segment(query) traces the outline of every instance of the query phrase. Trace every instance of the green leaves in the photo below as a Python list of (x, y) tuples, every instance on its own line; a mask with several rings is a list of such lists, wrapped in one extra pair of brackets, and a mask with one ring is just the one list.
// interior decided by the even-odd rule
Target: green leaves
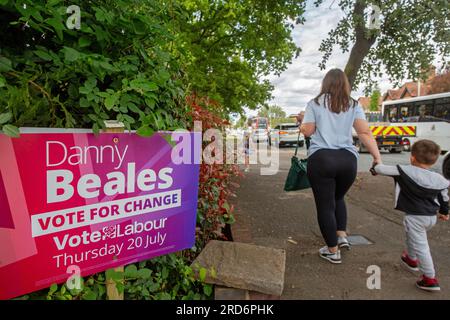
[(107, 96), (105, 100), (105, 107), (108, 109), (106, 110), (111, 110), (116, 104), (119, 98), (117, 94), (112, 94), (108, 96)]
[(133, 19), (132, 23), (133, 29), (134, 32), (138, 35), (144, 35), (146, 32), (147, 24), (143, 21), (138, 18), (137, 19)]
[(105, 22), (109, 24), (113, 23), (114, 21), (115, 15), (113, 11), (108, 11), (108, 9), (104, 7), (96, 7), (94, 8), (95, 12), (95, 17), (97, 21), (101, 22)]
[(145, 279), (149, 279), (152, 273), (152, 271), (150, 269), (144, 268), (143, 269), (139, 269), (137, 273), (137, 277), (140, 278)]
[(238, 0), (222, 1), (197, 1), (185, 0), (180, 2), (190, 18), (186, 19), (180, 19), (178, 30), (186, 40), (183, 48), (186, 52), (186, 74), (189, 78), (191, 90), (201, 96), (207, 96), (221, 103), (225, 116), (232, 112), (240, 112), (244, 106), (255, 109), (270, 99), (270, 94), (273, 89), (269, 83), (261, 80), (265, 74), (279, 74), (284, 71), (298, 49), (292, 38), (292, 30), (293, 24), (287, 21), (303, 22), (303, 15), (306, 1), (276, 1), (276, 5), (270, 1), (250, 0), (243, 2)]
[(54, 293), (58, 290), (58, 285), (56, 284), (52, 284), (49, 289), (48, 295), (52, 295)]
[(12, 62), (8, 58), (0, 56), (0, 72), (7, 72), (11, 70), (12, 70)]
[(205, 295), (209, 297), (210, 296), (212, 295), (213, 290), (213, 286), (211, 285), (206, 285), (203, 287), (203, 291)]
[(79, 59), (81, 56), (80, 52), (72, 48), (68, 47), (64, 47), (62, 50), (64, 53), (64, 58), (66, 62), (73, 62)]
[[(2, 22), (2, 49), (0, 57), (0, 113), (11, 112), (16, 116), (9, 124), (14, 126), (65, 127), (92, 128), (95, 133), (101, 129), (103, 120), (120, 118), (128, 129), (136, 130), (145, 135), (151, 135), (154, 131), (185, 124), (186, 110), (183, 97), (186, 84), (180, 81), (182, 69), (182, 57), (178, 51), (181, 42), (169, 44), (173, 40), (173, 24), (167, 20), (169, 8), (162, 3), (145, 0), (132, 7), (127, 2), (107, 3), (94, 7), (87, 2), (79, 2), (82, 15), (81, 30), (68, 30), (65, 25), (67, 16), (63, 1), (26, 1), (26, 8), (21, 4), (11, 7), (12, 12)], [(9, 52), (18, 52), (13, 56), (9, 56)]]
[(6, 113), (4, 113), (0, 114), (0, 125), (2, 125), (10, 121), (12, 117), (12, 114), (8, 112)]
[(134, 279), (147, 279), (151, 278), (152, 270), (145, 268), (138, 269), (136, 265), (135, 264), (131, 264), (126, 267), (124, 271), (124, 275), (127, 280)]
[(20, 132), (18, 128), (16, 126), (8, 124), (4, 125), (3, 124), (2, 130), (5, 134), (11, 137), (17, 138), (20, 136)]
[(84, 293), (83, 292), (82, 299), (85, 300), (97, 300), (97, 295), (94, 291), (88, 290)]
[[(208, 299), (212, 297), (213, 289), (213, 285), (202, 283), (193, 277), (193, 272), (186, 259), (182, 257), (182, 253), (177, 254), (172, 254), (137, 263), (126, 266), (123, 272), (119, 272), (111, 270), (93, 275), (86, 279), (82, 280), (82, 285), (80, 289), (68, 289), (65, 284), (58, 285), (54, 284), (44, 292), (31, 293), (31, 299), (39, 297), (49, 300), (94, 300), (105, 299), (106, 287), (105, 278), (114, 280), (119, 291), (125, 293), (125, 299), (168, 300), (197, 300)], [(19, 299), (30, 299), (28, 295)]]
[(42, 59), (46, 61), (51, 61), (52, 59), (52, 57), (45, 51), (41, 50), (38, 50), (34, 51), (35, 54)]
[(80, 93), (85, 94), (87, 94), (93, 91), (93, 90), (97, 85), (97, 80), (95, 77), (91, 76), (85, 81), (85, 82), (83, 87), (80, 87)]
[(199, 278), (201, 282), (204, 282), (206, 278), (207, 274), (207, 269), (202, 267), (201, 269), (200, 267), (199, 274)]
[(205, 299), (212, 294), (212, 286), (202, 283), (193, 277), (193, 270), (187, 265), (188, 261), (181, 256), (176, 254), (171, 254), (134, 264), (130, 265), (125, 268), (125, 299), (181, 300)]
[(60, 17), (51, 17), (53, 18), (46, 19), (45, 22), (52, 27), (60, 40), (63, 40), (63, 31), (65, 28), (64, 23), (63, 25), (62, 18)]
[(91, 40), (87, 37), (83, 36), (79, 38), (78, 43), (79, 47), (82, 48), (89, 46), (91, 44)]
[(147, 137), (151, 136), (154, 132), (154, 130), (148, 126), (143, 126), (139, 128), (136, 133), (141, 136)]
[(224, 208), (228, 214), (229, 213), (231, 212), (230, 205), (229, 206), (228, 202), (224, 202), (222, 205), (222, 208)]
[(125, 277), (130, 278), (136, 278), (138, 273), (136, 265), (132, 264), (130, 265), (129, 265), (125, 268), (124, 273)]
[(119, 271), (117, 271), (114, 269), (108, 269), (105, 273), (106, 278), (109, 279), (116, 281), (122, 281), (124, 276), (124, 273)]
[(130, 102), (126, 104), (126, 107), (131, 111), (138, 114), (143, 115), (145, 114), (134, 104), (135, 103)]
[[(56, 284), (51, 285), (46, 294), (46, 300), (94, 300), (103, 299), (106, 292), (103, 273), (99, 273), (90, 277), (85, 281), (81, 277), (81, 285), (79, 289), (75, 288), (69, 289), (66, 284), (62, 284), (59, 286)], [(30, 294), (35, 298), (39, 296), (39, 292)]]
[(172, 296), (168, 293), (166, 292), (161, 292), (159, 293), (155, 296), (157, 300), (172, 300)]
[(130, 82), (130, 88), (140, 93), (155, 91), (158, 89), (158, 86), (154, 83), (145, 79), (141, 78), (137, 78), (139, 79), (135, 79)]

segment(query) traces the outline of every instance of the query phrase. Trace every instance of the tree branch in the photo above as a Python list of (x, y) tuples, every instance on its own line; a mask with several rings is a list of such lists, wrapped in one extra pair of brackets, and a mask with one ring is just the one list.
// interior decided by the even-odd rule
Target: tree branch
[(356, 78), (359, 70), (360, 69), (365, 57), (366, 57), (375, 41), (377, 36), (374, 34), (368, 37), (367, 32), (364, 21), (364, 10), (368, 7), (364, 0), (356, 0), (354, 5), (353, 16), (353, 21), (356, 41), (351, 51), (350, 56), (347, 63), (345, 67), (345, 72), (347, 75), (350, 83), (352, 87), (354, 87)]

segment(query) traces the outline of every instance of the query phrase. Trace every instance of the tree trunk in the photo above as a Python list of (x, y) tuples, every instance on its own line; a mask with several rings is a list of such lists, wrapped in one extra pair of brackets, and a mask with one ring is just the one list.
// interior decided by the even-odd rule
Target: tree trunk
[(367, 39), (363, 39), (357, 40), (352, 48), (350, 56), (345, 67), (345, 72), (348, 77), (350, 84), (353, 88), (359, 70), (365, 57), (366, 57), (375, 41), (375, 39)]
[(372, 36), (368, 39), (366, 32), (366, 28), (364, 24), (364, 10), (366, 9), (366, 5), (365, 1), (361, 0), (357, 0), (355, 3), (353, 14), (356, 39), (354, 46), (353, 46), (348, 60), (345, 68), (345, 72), (348, 77), (350, 84), (352, 88), (354, 87), (356, 78), (364, 59), (368, 54), (370, 49), (375, 42), (377, 36)]

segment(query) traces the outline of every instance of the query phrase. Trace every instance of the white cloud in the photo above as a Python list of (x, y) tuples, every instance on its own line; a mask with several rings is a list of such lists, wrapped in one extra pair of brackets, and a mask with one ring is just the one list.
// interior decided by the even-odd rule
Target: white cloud
[[(319, 93), (322, 80), (327, 71), (332, 68), (344, 68), (350, 53), (343, 53), (336, 47), (327, 64), (327, 70), (320, 70), (318, 66), (322, 58), (322, 54), (318, 50), (322, 40), (326, 38), (330, 30), (336, 26), (343, 14), (336, 1), (327, 0), (317, 9), (312, 3), (308, 3), (305, 15), (306, 21), (304, 25), (297, 25), (293, 31), (293, 38), (295, 42), (303, 50), (298, 58), (293, 60), (292, 64), (279, 76), (270, 76), (269, 79), (275, 88), (273, 92), (274, 99), (269, 103), (279, 105), (284, 109), (287, 114), (297, 113), (305, 107), (307, 102), (313, 98)], [(390, 87), (389, 82), (385, 79), (380, 79), (379, 83), (382, 91), (386, 90)], [(362, 90), (359, 90), (352, 95), (356, 98), (363, 95)], [(249, 115), (256, 115), (255, 111), (249, 112)]]

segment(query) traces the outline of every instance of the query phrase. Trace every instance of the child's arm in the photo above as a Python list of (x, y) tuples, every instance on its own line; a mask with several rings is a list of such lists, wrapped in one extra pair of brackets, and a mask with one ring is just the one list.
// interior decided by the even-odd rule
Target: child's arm
[(446, 221), (450, 220), (449, 219), (449, 202), (448, 189), (445, 189), (441, 191), (441, 192), (438, 196), (438, 200), (440, 205), (439, 214), (439, 219)]
[(396, 166), (392, 166), (381, 164), (377, 164), (376, 166), (375, 164), (374, 170), (376, 173), (377, 174), (388, 176), (399, 176), (400, 174)]

